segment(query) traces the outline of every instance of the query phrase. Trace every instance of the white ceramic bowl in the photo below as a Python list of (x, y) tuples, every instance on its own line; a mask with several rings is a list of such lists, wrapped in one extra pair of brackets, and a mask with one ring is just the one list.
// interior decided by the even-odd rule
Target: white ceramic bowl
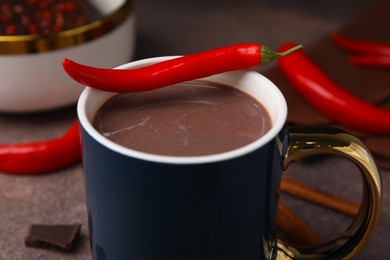
[(133, 56), (135, 40), (135, 16), (131, 0), (89, 0), (103, 14), (102, 18), (93, 22), (80, 27), (44, 35), (28, 35), (0, 36), (0, 112), (22, 113), (48, 110), (63, 107), (76, 103), (84, 87), (79, 85), (66, 74), (62, 67), (62, 59), (66, 57), (92, 66), (112, 68), (130, 61)]

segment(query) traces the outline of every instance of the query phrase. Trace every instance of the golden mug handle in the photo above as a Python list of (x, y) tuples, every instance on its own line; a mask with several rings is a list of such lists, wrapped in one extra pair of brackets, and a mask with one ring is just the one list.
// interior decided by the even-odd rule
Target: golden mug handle
[(348, 229), (337, 238), (320, 245), (310, 248), (296, 248), (284, 245), (282, 241), (277, 241), (277, 259), (348, 259), (356, 257), (359, 252), (364, 248), (373, 235), (376, 227), (378, 225), (382, 202), (382, 192), (381, 177), (370, 153), (361, 141), (355, 137), (347, 133), (337, 129), (331, 128), (314, 128), (306, 127), (304, 128), (288, 128), (286, 136), (284, 151), (283, 150), (285, 170), (290, 163), (311, 156), (321, 154), (328, 154), (339, 155), (347, 158), (356, 164), (361, 171), (363, 183), (363, 196), (358, 215)]

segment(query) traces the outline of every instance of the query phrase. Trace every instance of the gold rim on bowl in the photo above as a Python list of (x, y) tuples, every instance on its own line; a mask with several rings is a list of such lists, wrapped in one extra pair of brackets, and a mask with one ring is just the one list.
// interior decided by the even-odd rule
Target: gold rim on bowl
[(82, 26), (58, 32), (47, 33), (47, 34), (28, 35), (0, 36), (0, 55), (6, 54), (5, 55), (33, 53), (37, 53), (66, 48), (74, 46), (93, 40), (106, 34), (114, 29), (124, 21), (131, 12), (132, 5), (130, 0), (126, 0), (116, 11), (93, 22)]

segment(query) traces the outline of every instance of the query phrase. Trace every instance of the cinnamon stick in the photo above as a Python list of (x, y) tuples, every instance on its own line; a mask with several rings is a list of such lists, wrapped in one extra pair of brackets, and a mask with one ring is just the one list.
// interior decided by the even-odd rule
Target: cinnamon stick
[(325, 240), (313, 230), (292, 212), (284, 203), (280, 201), (279, 204), (279, 208), (277, 220), (277, 226), (295, 243), (300, 245), (311, 246), (317, 245), (321, 244), (325, 242)]
[(292, 196), (294, 196), (316, 204), (333, 210), (340, 213), (353, 217), (357, 216), (360, 207), (359, 203), (354, 202), (338, 197), (326, 192), (317, 189), (304, 182), (297, 180), (292, 177), (284, 175), (282, 179), (281, 187), (281, 191)]

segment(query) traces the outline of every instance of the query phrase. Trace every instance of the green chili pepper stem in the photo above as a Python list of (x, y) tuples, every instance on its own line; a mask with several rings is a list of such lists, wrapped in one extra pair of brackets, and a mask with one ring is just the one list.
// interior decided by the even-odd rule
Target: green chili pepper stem
[(276, 59), (287, 55), (295, 51), (299, 50), (303, 48), (303, 44), (299, 44), (294, 47), (282, 53), (276, 52), (270, 48), (264, 45), (262, 47), (260, 51), (261, 57), (261, 64), (259, 65), (265, 65), (271, 62)]

